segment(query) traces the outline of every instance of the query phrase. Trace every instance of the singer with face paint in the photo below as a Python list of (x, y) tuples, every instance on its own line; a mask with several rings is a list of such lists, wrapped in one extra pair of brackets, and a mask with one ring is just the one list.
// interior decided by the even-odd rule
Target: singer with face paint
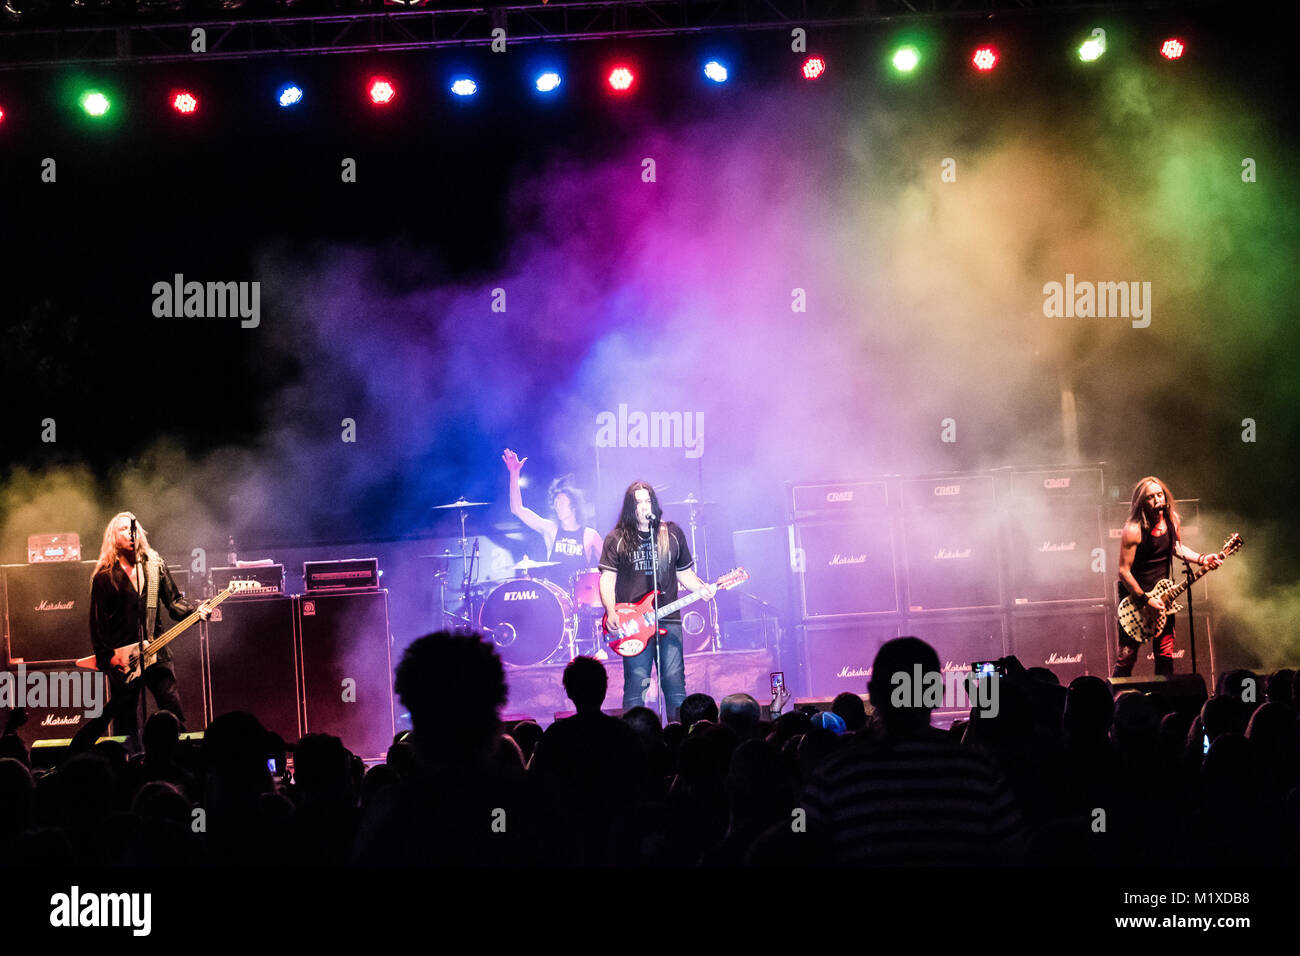
[[(709, 599), (717, 589), (698, 578), (685, 534), (676, 523), (661, 520), (662, 512), (652, 485), (638, 480), (627, 488), (618, 524), (604, 540), (600, 563), (600, 598), (611, 623), (618, 621), (616, 603), (639, 601), (654, 588), (654, 552), (657, 548), (659, 605), (669, 604), (677, 599), (679, 582), (692, 592), (703, 591)], [(624, 676), (623, 707), (627, 709), (643, 705), (645, 690), (649, 687), (658, 644), (660, 678), (667, 707), (666, 721), (675, 721), (686, 695), (681, 616), (676, 612), (660, 620), (667, 633), (651, 639), (640, 655), (623, 658)]]
[[(210, 612), (183, 597), (160, 555), (150, 547), (145, 531), (130, 511), (117, 514), (105, 528), (100, 555), (93, 574), (90, 607), (90, 631), (98, 668), (108, 678), (111, 700), (99, 720), (105, 727), (111, 719), (115, 734), (134, 737), (138, 730), (139, 695), (143, 684), (148, 686), (158, 707), (174, 713), (184, 730), (184, 716), (169, 652), (165, 647), (140, 679), (128, 683), (124, 675), (129, 668), (128, 659), (116, 649), (139, 642), (143, 620), (146, 639), (153, 639), (165, 629), (160, 609), (164, 606), (177, 621), (198, 610), (205, 621)], [(149, 608), (151, 587), (156, 597), (154, 606)]]

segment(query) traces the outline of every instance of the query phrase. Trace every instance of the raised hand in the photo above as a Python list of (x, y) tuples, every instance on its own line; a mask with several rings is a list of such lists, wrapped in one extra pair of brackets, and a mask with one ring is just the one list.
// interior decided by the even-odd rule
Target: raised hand
[(513, 474), (518, 474), (524, 463), (528, 460), (527, 457), (520, 459), (515, 452), (507, 448), (504, 451), (502, 459), (509, 471)]

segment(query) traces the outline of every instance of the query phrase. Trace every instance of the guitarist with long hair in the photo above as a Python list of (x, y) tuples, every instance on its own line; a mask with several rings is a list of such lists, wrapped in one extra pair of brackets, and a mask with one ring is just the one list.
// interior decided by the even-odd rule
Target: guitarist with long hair
[(142, 679), (128, 681), (129, 659), (117, 650), (140, 641), (142, 620), (149, 640), (163, 630), (162, 606), (178, 621), (198, 610), (203, 620), (207, 618), (206, 608), (184, 599), (160, 555), (150, 547), (147, 535), (133, 513), (121, 511), (105, 527), (100, 554), (91, 580), (90, 629), (97, 666), (108, 680), (112, 698), (99, 719), (105, 727), (111, 719), (115, 733), (133, 738), (138, 732), (138, 709), (142, 685), (147, 685), (158, 707), (174, 713), (184, 730), (184, 716), (168, 649), (160, 650), (157, 660), (143, 672)]
[[(653, 568), (657, 553), (659, 603), (664, 606), (676, 600), (679, 583), (694, 592), (704, 590), (706, 600), (717, 590), (697, 576), (685, 533), (675, 523), (661, 520), (662, 511), (652, 485), (638, 480), (626, 490), (618, 524), (604, 539), (600, 563), (600, 595), (610, 625), (619, 622), (617, 603), (637, 601), (655, 589)], [(631, 657), (623, 657), (624, 679), (623, 702), (624, 710), (643, 705), (657, 653), (668, 721), (675, 720), (686, 695), (681, 616), (672, 613), (658, 622), (666, 631), (665, 635), (650, 637), (643, 652)]]
[[(1173, 495), (1166, 484), (1157, 477), (1149, 476), (1137, 482), (1133, 491), (1129, 516), (1122, 535), (1118, 571), (1118, 595), (1120, 602), (1127, 596), (1138, 606), (1166, 610), (1159, 598), (1150, 594), (1150, 589), (1162, 579), (1169, 577), (1173, 558), (1178, 557), (1211, 570), (1223, 563), (1219, 554), (1199, 554), (1181, 543), (1179, 515), (1173, 509)], [(1170, 614), (1154, 642), (1155, 672), (1159, 675), (1173, 674), (1174, 615)], [(1126, 677), (1131, 675), (1140, 644), (1129, 638), (1121, 627), (1119, 631), (1118, 651), (1112, 677)]]

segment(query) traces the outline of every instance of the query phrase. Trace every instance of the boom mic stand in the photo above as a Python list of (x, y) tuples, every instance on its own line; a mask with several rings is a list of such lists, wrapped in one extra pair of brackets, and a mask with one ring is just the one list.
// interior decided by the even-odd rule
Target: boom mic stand
[(133, 572), (136, 604), (139, 619), (138, 638), (138, 650), (140, 673), (138, 679), (141, 683), (139, 690), (139, 699), (140, 712), (137, 730), (137, 741), (142, 742), (146, 718), (147, 703), (144, 682), (145, 652), (148, 622), (146, 616), (138, 613), (139, 599), (145, 591), (140, 578), (142, 557), (138, 550), (136, 533), (137, 519), (132, 517), (130, 525), (130, 539), (135, 560)]
[(662, 668), (662, 643), (659, 632), (659, 597), (658, 552), (657, 545), (659, 518), (652, 513), (650, 519), (650, 539), (653, 573), (652, 582), (654, 631), (652, 632), (655, 643), (655, 669), (658, 686), (658, 702), (661, 724), (666, 724), (666, 703), (664, 699), (664, 692)]
[(1197, 666), (1193, 601), (1194, 579), (1191, 564), (1183, 555), (1184, 572), (1189, 581), (1186, 593), (1186, 601), (1188, 621), (1188, 629), (1191, 651), (1191, 671), (1194, 675), (1199, 673)]

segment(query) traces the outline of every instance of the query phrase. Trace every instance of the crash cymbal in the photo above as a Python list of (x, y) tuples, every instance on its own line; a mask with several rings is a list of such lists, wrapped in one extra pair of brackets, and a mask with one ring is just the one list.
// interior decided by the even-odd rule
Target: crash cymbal
[(530, 570), (536, 568), (556, 566), (560, 562), (552, 561), (534, 561), (526, 557), (523, 560), (512, 566), (514, 570)]
[(433, 506), (434, 510), (443, 509), (460, 509), (474, 507), (487, 506), (489, 502), (473, 501), (468, 501), (462, 497), (451, 503)]
[(714, 501), (702, 500), (695, 497), (692, 492), (684, 500), (667, 502), (669, 506), (708, 506), (716, 504)]
[(448, 552), (437, 554), (424, 554), (416, 556), (422, 559), (449, 560), (447, 559), (460, 559), (469, 555), (463, 555), (459, 552)]

